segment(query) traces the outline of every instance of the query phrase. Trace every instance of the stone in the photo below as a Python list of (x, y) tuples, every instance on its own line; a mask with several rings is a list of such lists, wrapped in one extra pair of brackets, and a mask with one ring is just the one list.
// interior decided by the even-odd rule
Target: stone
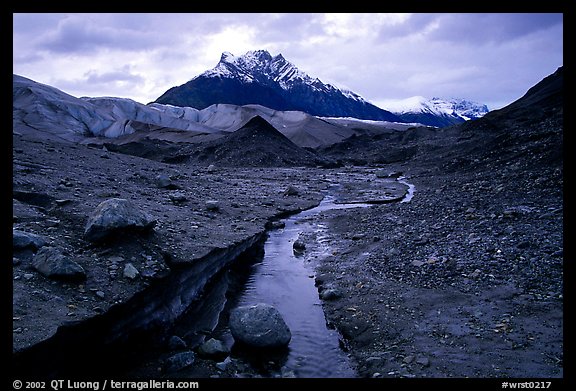
[(531, 246), (531, 243), (528, 241), (521, 241), (517, 246), (518, 249), (525, 249)]
[(296, 252), (302, 252), (306, 250), (306, 245), (300, 240), (296, 240), (293, 244), (293, 250)]
[(169, 194), (169, 196), (170, 200), (174, 203), (183, 203), (187, 201), (187, 198), (185, 194), (180, 192), (176, 192)]
[(212, 164), (208, 166), (207, 171), (210, 173), (212, 173), (216, 171), (216, 169), (215, 165)]
[(398, 177), (402, 176), (402, 172), (398, 171), (376, 170), (375, 175), (378, 178), (384, 179), (385, 178), (400, 178)]
[(284, 191), (283, 195), (286, 196), (297, 196), (299, 195), (299, 191), (296, 187), (292, 186), (290, 186)]
[(168, 342), (168, 346), (170, 350), (179, 350), (186, 349), (187, 345), (185, 341), (181, 338), (178, 336), (174, 335), (169, 338)]
[(285, 227), (285, 222), (283, 221), (271, 221), (266, 224), (266, 228), (273, 230), (286, 228)]
[(206, 201), (205, 206), (208, 211), (218, 211), (219, 209), (219, 202), (215, 200), (208, 200), (210, 201)]
[(139, 274), (139, 272), (136, 268), (132, 263), (127, 263), (124, 268), (123, 272), (123, 276), (126, 278), (132, 279), (132, 280), (136, 278)]
[(426, 367), (430, 366), (430, 362), (428, 358), (423, 356), (419, 356), (421, 357), (417, 357), (415, 361), (416, 363), (424, 367)]
[(185, 352), (177, 353), (165, 360), (164, 365), (164, 372), (171, 373), (179, 371), (193, 364), (195, 360), (195, 354), (189, 350)]
[(329, 301), (331, 300), (335, 300), (341, 297), (341, 293), (337, 290), (332, 288), (328, 288), (323, 290), (320, 294), (320, 299)]
[(254, 348), (277, 348), (286, 347), (289, 343), (291, 339), (291, 333), (283, 318), (276, 308), (268, 304), (262, 303), (253, 305), (238, 307), (231, 312), (229, 325), (231, 333), (236, 341)]
[(216, 368), (222, 371), (226, 370), (227, 367), (232, 361), (230, 357), (225, 357), (227, 358), (223, 361), (215, 364)]
[(13, 228), (13, 249), (22, 249), (29, 248), (35, 250), (47, 245), (47, 241), (41, 236), (36, 234), (18, 230)]
[(84, 235), (85, 239), (92, 242), (97, 242), (108, 238), (119, 232), (130, 230), (137, 230), (144, 231), (152, 228), (156, 225), (156, 220), (152, 218), (125, 199), (115, 198), (111, 198), (99, 204), (97, 208), (89, 218), (86, 225)]
[(168, 175), (164, 174), (161, 174), (156, 177), (156, 184), (159, 188), (168, 189), (177, 189), (178, 187), (172, 181)]
[(219, 340), (212, 338), (200, 345), (197, 352), (199, 356), (204, 357), (211, 358), (219, 360), (224, 358), (228, 356), (230, 352), (228, 348)]
[(63, 254), (58, 248), (45, 246), (40, 249), (34, 258), (33, 265), (35, 269), (45, 276), (52, 279), (68, 281), (81, 281), (86, 279), (86, 274), (84, 270), (80, 265)]

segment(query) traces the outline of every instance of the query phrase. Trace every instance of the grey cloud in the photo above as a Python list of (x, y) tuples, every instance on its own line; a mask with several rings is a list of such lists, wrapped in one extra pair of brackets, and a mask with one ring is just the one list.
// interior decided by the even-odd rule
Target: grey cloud
[(126, 50), (140, 50), (153, 48), (166, 43), (149, 32), (136, 31), (120, 27), (110, 27), (90, 20), (90, 18), (80, 18), (73, 16), (64, 19), (60, 20), (56, 29), (49, 32), (44, 36), (39, 39), (38, 46), (39, 48), (61, 53), (93, 52), (98, 49), (103, 48)]
[(260, 27), (259, 39), (265, 42), (270, 42), (281, 43), (298, 40), (313, 35), (317, 35), (323, 33), (322, 27), (318, 22), (318, 15), (312, 14), (289, 13), (285, 14), (272, 15), (264, 14), (259, 18), (259, 29)]
[(45, 58), (42, 54), (36, 53), (27, 53), (25, 54), (15, 54), (13, 57), (13, 62), (15, 63), (28, 64), (38, 62), (45, 60)]
[(442, 15), (439, 19), (440, 27), (431, 33), (431, 38), (438, 39), (483, 43), (490, 42), (496, 43), (506, 41), (513, 40), (538, 31), (546, 29), (554, 25), (562, 23), (563, 19), (562, 14), (449, 14)]
[(13, 15), (13, 31), (14, 35), (24, 35), (33, 36), (42, 33), (56, 25), (57, 25), (58, 21), (66, 16), (63, 14), (47, 14), (25, 13), (17, 13)]
[(85, 73), (85, 81), (90, 84), (106, 83), (119, 82), (129, 82), (134, 84), (138, 84), (144, 82), (144, 78), (139, 75), (131, 74), (128, 67), (125, 67), (119, 70), (114, 70), (109, 72), (99, 73), (95, 70), (91, 70)]
[[(461, 14), (455, 13), (431, 14), (413, 14), (403, 23), (393, 26), (387, 26), (380, 31), (379, 40), (401, 37), (418, 33), (427, 33), (427, 37), (431, 40), (478, 44), (495, 43), (513, 40), (563, 23), (563, 15), (556, 13), (465, 13)], [(428, 31), (429, 27), (435, 27)]]

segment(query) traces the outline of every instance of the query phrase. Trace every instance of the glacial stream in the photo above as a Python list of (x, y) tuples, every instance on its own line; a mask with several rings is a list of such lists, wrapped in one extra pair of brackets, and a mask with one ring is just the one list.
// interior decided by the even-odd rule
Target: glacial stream
[[(411, 201), (415, 187), (402, 178), (379, 180), (366, 178), (364, 186), (359, 186), (357, 177), (352, 181), (340, 180), (334, 183), (318, 206), (282, 220), (284, 227), (258, 234), (231, 248), (218, 249), (181, 271), (156, 282), (127, 302), (113, 307), (106, 313), (78, 323), (73, 322), (59, 329), (53, 337), (14, 356), (14, 373), (23, 374), (30, 368), (37, 368), (38, 372), (51, 377), (92, 373), (96, 366), (105, 373), (122, 374), (135, 377), (156, 377), (169, 356), (183, 349), (194, 350), (210, 338), (218, 339), (231, 349), (230, 356), (221, 362), (207, 360), (166, 375), (195, 377), (210, 376), (224, 377), (231, 376), (298, 377), (319, 378), (356, 376), (337, 331), (328, 328), (316, 285), (313, 258), (321, 259), (331, 251), (327, 229), (315, 216), (332, 210), (365, 207), (381, 204)], [(244, 351), (236, 346), (228, 328), (229, 312), (238, 306), (265, 302), (277, 307), (291, 331), (292, 337), (288, 348), (272, 356)], [(301, 235), (315, 238), (303, 254), (295, 253), (292, 245)], [(168, 341), (177, 335), (186, 345), (173, 346)], [(84, 360), (77, 360), (86, 351), (93, 352)]]
[[(323, 248), (322, 232), (327, 228), (315, 222), (312, 217), (322, 212), (338, 209), (346, 209), (372, 206), (375, 202), (337, 203), (335, 196), (328, 194), (317, 207), (299, 213), (283, 220), (285, 224), (284, 228), (271, 230), (264, 246), (262, 258), (249, 265), (248, 276), (241, 289), (236, 292), (232, 303), (228, 303), (228, 311), (235, 307), (260, 303), (267, 303), (275, 306), (284, 318), (292, 333), (292, 337), (286, 356), (280, 359), (283, 373), (299, 377), (356, 377), (355, 371), (350, 364), (348, 354), (342, 349), (338, 331), (328, 328), (314, 278), (313, 264), (306, 262), (306, 256), (294, 251), (293, 245), (301, 233), (317, 233), (321, 249), (314, 249), (321, 253), (329, 250), (327, 246)], [(232, 346), (234, 341), (221, 315), (221, 325), (218, 338), (224, 341), (228, 346)], [(401, 183), (408, 187), (402, 199), (395, 202), (409, 202), (413, 195), (415, 187), (400, 178), (394, 183)]]
[(289, 352), (284, 365), (289, 371), (293, 371), (296, 377), (355, 377), (355, 371), (351, 368), (347, 354), (340, 348), (338, 332), (327, 328), (322, 306), (314, 280), (314, 272), (310, 265), (304, 264), (304, 256), (294, 252), (293, 245), (301, 232), (309, 232), (317, 229), (312, 221), (307, 221), (309, 217), (325, 210), (367, 206), (367, 204), (335, 204), (332, 197), (326, 197), (319, 206), (286, 219), (284, 228), (270, 232), (264, 247), (264, 258), (253, 266), (253, 270), (238, 301), (238, 305), (248, 305), (264, 302), (275, 306), (283, 316), (292, 334), (292, 339), (289, 345)]

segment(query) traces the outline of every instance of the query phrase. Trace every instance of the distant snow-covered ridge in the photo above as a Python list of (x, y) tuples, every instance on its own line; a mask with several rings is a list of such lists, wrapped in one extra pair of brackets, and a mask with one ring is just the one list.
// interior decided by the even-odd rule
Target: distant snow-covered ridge
[(422, 96), (414, 96), (406, 99), (393, 101), (388, 101), (381, 104), (382, 107), (398, 115), (403, 119), (412, 118), (418, 118), (418, 116), (426, 115), (430, 118), (433, 116), (449, 120), (451, 119), (457, 123), (480, 118), (489, 112), (488, 107), (483, 104), (459, 98), (443, 99), (436, 97), (429, 99)]

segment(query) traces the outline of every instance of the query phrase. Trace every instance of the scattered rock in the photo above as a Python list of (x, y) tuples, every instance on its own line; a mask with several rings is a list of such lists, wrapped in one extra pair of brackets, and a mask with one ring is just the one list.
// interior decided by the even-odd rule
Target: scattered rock
[(67, 281), (81, 281), (86, 279), (86, 274), (83, 268), (77, 263), (73, 261), (63, 254), (58, 248), (45, 246), (40, 249), (34, 258), (33, 265), (35, 269), (48, 278)]
[(95, 211), (89, 218), (85, 228), (84, 236), (86, 240), (94, 242), (100, 241), (109, 237), (120, 231), (131, 230), (144, 230), (151, 229), (156, 224), (156, 220), (152, 218), (125, 199), (113, 198), (99, 204)]
[(198, 352), (199, 356), (203, 357), (212, 358), (218, 360), (222, 359), (228, 356), (230, 352), (228, 348), (219, 340), (211, 338), (198, 347)]
[(232, 311), (230, 317), (230, 330), (235, 340), (248, 346), (256, 348), (278, 348), (287, 346), (291, 339), (291, 333), (283, 318), (276, 308), (268, 304), (260, 303), (255, 305), (239, 307)]
[(185, 194), (181, 192), (175, 192), (170, 194), (169, 193), (169, 197), (172, 202), (176, 204), (181, 203), (183, 203), (187, 201), (187, 198)]
[(223, 361), (215, 364), (216, 368), (222, 371), (224, 371), (227, 367), (232, 361), (230, 357), (225, 357), (227, 358)]
[(275, 229), (280, 229), (285, 228), (285, 222), (283, 221), (270, 221), (266, 224), (266, 228), (274, 230)]
[(378, 178), (384, 179), (385, 178), (399, 178), (401, 175), (402, 177), (402, 172), (398, 171), (390, 171), (382, 170), (378, 170), (375, 172), (375, 176)]
[(531, 243), (528, 241), (523, 241), (521, 242), (517, 245), (518, 250), (519, 249), (525, 249), (529, 247), (530, 247)]
[(300, 194), (298, 189), (293, 186), (289, 186), (284, 192), (283, 195), (286, 196), (297, 196)]
[(295, 253), (301, 253), (305, 251), (306, 250), (306, 246), (304, 242), (298, 239), (293, 244), (293, 249)]
[(379, 366), (382, 365), (385, 360), (383, 357), (371, 356), (366, 359), (366, 364), (371, 367), (375, 366)]
[(421, 237), (414, 241), (415, 246), (416, 245), (425, 245), (429, 243), (430, 242), (429, 238), (425, 237)]
[(30, 248), (36, 250), (46, 245), (47, 241), (39, 235), (14, 229), (13, 230), (13, 249), (21, 249)]
[(430, 362), (428, 358), (423, 356), (419, 356), (421, 357), (417, 357), (415, 361), (416, 363), (424, 367), (428, 367), (430, 366)]
[(182, 350), (187, 348), (187, 344), (186, 343), (183, 339), (178, 336), (173, 336), (169, 337), (168, 344), (168, 348), (171, 350)]
[(132, 263), (127, 263), (124, 268), (123, 272), (123, 276), (132, 280), (136, 278), (139, 274), (139, 272), (136, 268)]
[(411, 364), (415, 359), (415, 356), (413, 355), (407, 355), (409, 356), (405, 356), (403, 360), (403, 363), (407, 364)]
[(164, 174), (161, 174), (156, 177), (156, 185), (160, 188), (174, 190), (180, 188), (175, 184), (173, 182), (168, 175)]
[(213, 173), (216, 172), (216, 168), (214, 164), (212, 164), (208, 166), (207, 170), (209, 173)]
[(164, 365), (164, 371), (167, 373), (171, 373), (179, 371), (193, 364), (195, 360), (195, 354), (190, 351), (178, 353), (172, 356), (165, 360)]
[(205, 206), (208, 211), (218, 211), (219, 209), (219, 202), (215, 200), (208, 200), (210, 201), (206, 201)]
[(320, 293), (320, 297), (322, 300), (326, 300), (330, 301), (331, 300), (335, 300), (341, 297), (342, 296), (340, 292), (336, 289), (332, 288), (328, 288), (324, 290)]

